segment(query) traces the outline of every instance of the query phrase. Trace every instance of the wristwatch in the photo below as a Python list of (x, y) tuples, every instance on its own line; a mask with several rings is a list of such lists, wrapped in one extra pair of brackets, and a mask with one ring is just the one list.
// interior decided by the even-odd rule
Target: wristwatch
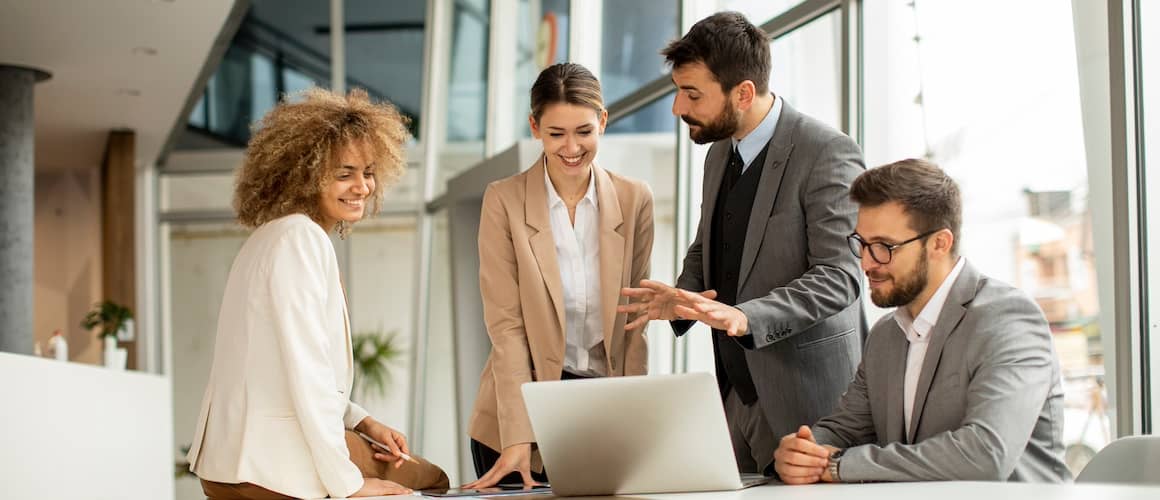
[(841, 482), (839, 474), (839, 468), (840, 460), (845, 450), (843, 449), (839, 449), (834, 451), (829, 455), (827, 465), (827, 471), (831, 477), (832, 482), (836, 483)]

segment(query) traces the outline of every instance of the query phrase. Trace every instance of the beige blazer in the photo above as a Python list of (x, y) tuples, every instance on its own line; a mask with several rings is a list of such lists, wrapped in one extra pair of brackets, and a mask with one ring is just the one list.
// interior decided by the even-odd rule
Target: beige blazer
[(349, 400), (354, 375), (347, 310), (333, 245), (321, 227), (305, 215), (296, 214), (276, 219), (257, 228), (246, 241), (230, 269), (219, 316), (213, 364), (188, 459), (191, 471), (204, 480), (227, 483), (247, 482), (297, 498), (344, 497), (362, 488), (363, 476), (350, 458), (343, 433), (367, 416), (367, 412)]
[[(469, 436), (497, 451), (511, 445), (535, 441), (519, 386), (527, 381), (558, 380), (562, 374), (565, 344), (563, 289), (549, 216), (542, 158), (523, 173), (491, 183), (485, 191), (479, 231), (480, 281), (485, 322), (493, 348), (484, 369), (469, 426)], [(647, 185), (593, 166), (599, 213), (599, 254), (606, 371), (610, 376), (639, 375), (647, 373), (647, 347), (643, 330), (625, 335), (626, 315), (616, 311), (621, 287), (635, 286), (648, 275), (653, 239), (653, 196)]]

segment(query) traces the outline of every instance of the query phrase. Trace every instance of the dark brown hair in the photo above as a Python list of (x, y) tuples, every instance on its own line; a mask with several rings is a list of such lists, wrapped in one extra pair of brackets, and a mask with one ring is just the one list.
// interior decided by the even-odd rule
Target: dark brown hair
[[(233, 204), (240, 224), (252, 228), (286, 215), (302, 213), (320, 222), (320, 197), (323, 188), (333, 181), (342, 149), (352, 144), (361, 146), (372, 165), (377, 187), (369, 197), (365, 215), (370, 216), (379, 210), (385, 189), (402, 174), (405, 168), (405, 143), (408, 138), (407, 120), (390, 102), (373, 103), (365, 90), (355, 89), (345, 96), (318, 88), (312, 88), (297, 95), (285, 98), (254, 125), (253, 135), (247, 147), (243, 164), (237, 174)], [(344, 236), (349, 230), (348, 223), (340, 222), (337, 229)]]
[(768, 94), (771, 63), (770, 38), (764, 31), (751, 23), (741, 13), (728, 11), (715, 14), (699, 21), (681, 38), (673, 41), (660, 52), (674, 69), (687, 64), (700, 62), (706, 65), (723, 89), (727, 93), (744, 80), (752, 81), (758, 94)]
[(906, 159), (868, 170), (857, 177), (850, 188), (850, 198), (861, 206), (875, 207), (891, 202), (898, 202), (910, 218), (910, 227), (919, 234), (944, 228), (949, 229), (954, 237), (951, 254), (958, 255), (962, 215), (961, 195), (957, 183), (934, 163), (920, 159)]
[(558, 63), (542, 70), (530, 90), (531, 116), (538, 123), (546, 107), (551, 104), (564, 103), (590, 107), (599, 113), (604, 111), (601, 86), (596, 77), (582, 65), (571, 63)]

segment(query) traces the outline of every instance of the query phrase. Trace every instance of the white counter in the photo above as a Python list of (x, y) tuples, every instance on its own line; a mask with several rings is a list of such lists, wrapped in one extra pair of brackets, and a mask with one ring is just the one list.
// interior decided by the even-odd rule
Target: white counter
[(55, 498), (104, 500), (169, 499), (173, 497), (174, 450), (172, 444), (171, 384), (167, 378), (134, 372), (113, 371), (100, 367), (4, 353), (0, 355), (0, 498), (24, 499)]

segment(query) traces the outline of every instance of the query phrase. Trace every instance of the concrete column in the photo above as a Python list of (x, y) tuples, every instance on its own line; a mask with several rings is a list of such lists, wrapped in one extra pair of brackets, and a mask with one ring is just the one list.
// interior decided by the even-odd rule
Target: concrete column
[(0, 278), (0, 347), (0, 351), (31, 355), (33, 348), (33, 283), (34, 169), (33, 153), (34, 148), (33, 85), (49, 77), (47, 73), (31, 68), (0, 65)]

